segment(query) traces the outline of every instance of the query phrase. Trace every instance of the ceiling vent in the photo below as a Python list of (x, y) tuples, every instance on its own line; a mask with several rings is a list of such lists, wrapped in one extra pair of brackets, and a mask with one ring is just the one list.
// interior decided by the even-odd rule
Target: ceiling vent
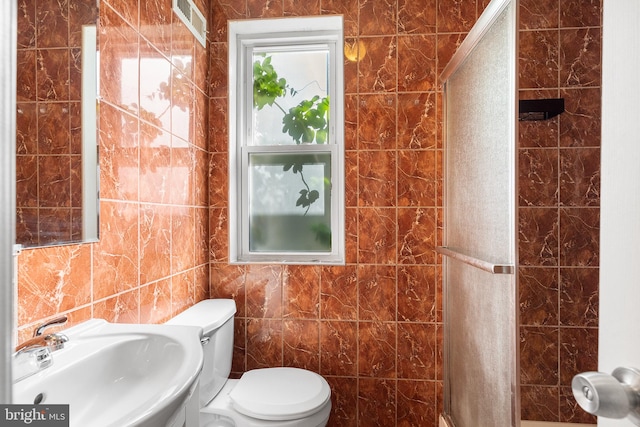
[(201, 12), (193, 2), (192, 0), (173, 0), (173, 9), (174, 11), (201, 44), (206, 48), (206, 20)]

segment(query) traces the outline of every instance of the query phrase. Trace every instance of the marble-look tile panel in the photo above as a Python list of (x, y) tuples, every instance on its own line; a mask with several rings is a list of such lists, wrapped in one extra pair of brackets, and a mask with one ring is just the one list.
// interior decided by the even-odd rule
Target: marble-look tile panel
[(558, 206), (559, 191), (558, 182), (558, 149), (554, 148), (544, 148), (542, 149), (520, 149), (518, 155), (518, 171), (519, 175), (518, 180), (518, 188), (519, 206)]
[(520, 385), (521, 413), (521, 420), (531, 420), (553, 422), (559, 422), (559, 387), (537, 385)]
[(437, 396), (436, 389), (436, 383), (432, 381), (399, 380), (397, 386), (397, 426), (437, 426), (439, 413), (436, 408), (436, 400)]
[(372, 378), (358, 378), (358, 425), (372, 427), (382, 427), (395, 425), (396, 419), (396, 410), (397, 392), (396, 381), (388, 379)]
[(354, 377), (326, 377), (331, 389), (332, 410), (329, 420), (330, 425), (337, 427), (356, 427), (358, 419), (358, 380)]
[(560, 265), (565, 266), (583, 266), (598, 267), (600, 258), (598, 249), (599, 245), (600, 217), (600, 210), (597, 208), (564, 208), (560, 210)]
[(566, 206), (600, 206), (600, 147), (592, 148), (560, 149), (560, 204)]
[(357, 372), (357, 323), (353, 321), (322, 321), (320, 324), (320, 367), (319, 374), (326, 376), (332, 375), (345, 376), (356, 376)]
[(251, 265), (246, 267), (246, 316), (252, 318), (282, 318), (282, 286), (283, 266), (279, 265)]
[(283, 320), (283, 365), (288, 366), (311, 370), (318, 373), (320, 366), (320, 350), (319, 346), (320, 334), (320, 322), (317, 320)]
[(139, 309), (140, 305), (140, 294), (139, 289), (135, 289), (93, 303), (93, 317), (104, 319), (110, 322), (117, 323), (140, 323)]
[(266, 18), (283, 17), (283, 1), (263, 0), (247, 0), (247, 18)]
[(358, 313), (358, 293), (359, 282), (357, 273), (357, 269), (355, 265), (347, 265), (343, 267), (326, 266), (322, 268), (320, 290), (320, 313), (322, 319), (347, 320), (356, 320)]
[(195, 230), (195, 208), (184, 206), (172, 206), (170, 216), (170, 227), (171, 233), (170, 237), (171, 247), (171, 273), (185, 271), (191, 268), (195, 265), (195, 241), (197, 237)]
[(564, 29), (560, 30), (560, 85), (566, 87), (596, 87), (601, 85), (601, 41), (602, 37), (600, 28), (580, 28), (576, 29)]
[(65, 47), (69, 46), (68, 36), (69, 22), (69, 0), (40, 0), (36, 2), (36, 20), (37, 24), (36, 29), (37, 47), (42, 48)]
[(521, 207), (519, 210), (519, 263), (523, 266), (557, 266), (559, 262), (559, 221), (557, 209), (549, 208), (529, 208)]
[(558, 86), (559, 60), (559, 35), (557, 30), (539, 30), (535, 31), (524, 31), (520, 32), (518, 57), (519, 55), (519, 89), (536, 88), (549, 88)]
[(209, 245), (209, 259), (213, 262), (228, 262), (229, 257), (228, 248), (228, 241), (229, 237), (228, 226), (228, 208), (209, 208), (209, 223), (208, 227), (209, 231)]
[(437, 6), (437, 30), (439, 33), (458, 32), (467, 32), (471, 29), (477, 18), (476, 2), (472, 1), (448, 0), (439, 0)]
[(359, 170), (358, 179), (358, 205), (362, 207), (371, 206), (390, 207), (396, 204), (397, 185), (396, 176), (396, 157), (394, 151), (367, 151), (359, 150), (358, 165)]
[(424, 0), (420, 1), (400, 0), (397, 2), (398, 12), (398, 32), (401, 34), (432, 34), (436, 32), (436, 0)]
[(398, 378), (411, 379), (434, 380), (436, 375), (436, 329), (435, 324), (431, 324), (400, 322), (398, 325), (398, 364), (397, 368), (398, 372)]
[(558, 116), (560, 121), (560, 128), (559, 143), (561, 147), (599, 147), (601, 143), (601, 91), (597, 88), (578, 88), (574, 89), (565, 89), (560, 91), (560, 97), (565, 98), (565, 111), (562, 115)]
[(283, 267), (283, 282), (282, 286), (283, 298), (283, 317), (290, 319), (318, 319), (320, 307), (320, 289), (321, 267), (317, 266), (295, 265), (291, 265)]
[(147, 285), (140, 288), (140, 304), (139, 308), (140, 314), (140, 323), (165, 323), (171, 316), (171, 278), (167, 278)]
[(570, 386), (573, 378), (577, 373), (592, 371), (597, 371), (598, 365), (597, 349), (598, 339), (598, 330), (595, 328), (560, 328), (560, 361), (559, 365), (560, 373), (560, 385), (565, 386)]
[(398, 268), (397, 279), (397, 302), (398, 306), (397, 313), (398, 321), (411, 322), (436, 322), (436, 267), (423, 265), (405, 265)]
[(398, 161), (398, 175), (397, 180), (398, 206), (435, 206), (436, 180), (436, 173), (435, 169), (436, 159), (436, 153), (432, 150), (425, 151), (409, 150), (397, 151)]
[(559, 363), (558, 357), (559, 353), (558, 343), (559, 331), (557, 327), (545, 327), (521, 326), (520, 331), (520, 356), (521, 360), (526, 360), (526, 364), (522, 363), (520, 368), (521, 380), (521, 384), (531, 384), (553, 386), (559, 385), (559, 373), (558, 369)]
[(393, 264), (397, 262), (396, 247), (397, 249), (396, 209), (392, 208), (358, 208), (358, 227), (357, 231), (358, 241), (358, 262), (365, 264)]
[(17, 26), (19, 29), (17, 36), (17, 49), (19, 50), (23, 49), (36, 48), (36, 2), (29, 0), (17, 0)]
[(519, 284), (519, 304), (520, 324), (531, 326), (550, 326), (559, 324), (559, 296), (560, 288), (557, 268), (522, 267), (518, 270)]
[(520, 0), (519, 4), (520, 24), (520, 29), (545, 29), (558, 28), (559, 22), (559, 0)]
[(358, 320), (386, 321), (395, 321), (397, 309), (396, 304), (396, 269), (394, 266), (382, 265), (359, 265), (357, 270), (358, 280)]
[(408, 35), (398, 37), (398, 73), (397, 90), (401, 92), (419, 92), (435, 90), (436, 84), (436, 35)]
[(252, 318), (247, 320), (246, 350), (246, 370), (277, 366), (283, 366), (283, 320)]
[(436, 243), (436, 208), (402, 208), (397, 211), (398, 243), (398, 264), (405, 264), (432, 265), (436, 263), (436, 255), (435, 251)]
[(360, 377), (385, 378), (395, 378), (397, 370), (396, 361), (397, 339), (397, 334), (395, 324), (391, 322), (358, 322), (358, 373)]
[(599, 268), (560, 268), (560, 324), (568, 326), (594, 327), (598, 327), (599, 301)]
[(397, 4), (395, 1), (383, 0), (360, 0), (358, 5), (359, 9), (359, 33), (362, 35), (382, 35), (391, 34), (396, 31), (397, 23)]
[(575, 27), (599, 27), (602, 23), (602, 0), (559, 0), (560, 16), (560, 28)]
[(343, 15), (343, 29), (345, 37), (352, 37), (359, 34), (359, 0), (321, 0), (321, 15)]
[(397, 69), (398, 65), (397, 50), (398, 37), (392, 37), (376, 36), (358, 38), (366, 50), (366, 54), (360, 60), (358, 64), (358, 87), (360, 93), (391, 92), (397, 91)]
[(437, 97), (435, 92), (398, 94), (398, 136), (397, 145), (399, 149), (432, 149), (436, 148), (436, 129)]
[(71, 207), (71, 197), (70, 156), (39, 156), (38, 161), (39, 190), (38, 197), (40, 207)]
[(172, 19), (178, 19), (172, 11), (172, 5), (170, 0), (148, 0), (139, 2), (139, 31), (142, 36), (152, 44), (164, 55), (169, 57), (171, 53), (172, 29)]

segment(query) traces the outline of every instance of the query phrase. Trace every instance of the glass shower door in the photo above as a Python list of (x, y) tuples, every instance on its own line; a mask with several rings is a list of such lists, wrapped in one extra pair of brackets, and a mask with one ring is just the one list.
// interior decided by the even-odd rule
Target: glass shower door
[(443, 257), (444, 323), (444, 379), (445, 383), (444, 412), (440, 423), (452, 427), (503, 427), (519, 425), (518, 339), (517, 331), (516, 236), (516, 171), (517, 77), (516, 72), (517, 0), (494, 0), (489, 5), (443, 72), (445, 107), (445, 189), (443, 246), (437, 249)]

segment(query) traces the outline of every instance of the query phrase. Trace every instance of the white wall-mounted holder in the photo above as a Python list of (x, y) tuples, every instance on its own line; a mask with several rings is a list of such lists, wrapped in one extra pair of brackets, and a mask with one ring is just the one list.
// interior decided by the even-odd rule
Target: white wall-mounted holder
[(640, 426), (640, 369), (620, 367), (615, 369), (611, 375), (599, 372), (584, 372), (573, 377), (572, 384), (572, 391), (577, 402), (586, 412), (600, 417), (618, 419), (627, 418), (637, 426)]

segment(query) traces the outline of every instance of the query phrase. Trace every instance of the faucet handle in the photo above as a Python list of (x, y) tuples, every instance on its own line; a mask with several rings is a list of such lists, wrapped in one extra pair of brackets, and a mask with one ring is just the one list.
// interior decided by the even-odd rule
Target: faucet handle
[(45, 329), (51, 326), (56, 325), (60, 325), (66, 323), (68, 319), (66, 315), (62, 315), (62, 316), (57, 317), (50, 320), (38, 326), (34, 331), (33, 337), (37, 337), (42, 335), (43, 334)]

